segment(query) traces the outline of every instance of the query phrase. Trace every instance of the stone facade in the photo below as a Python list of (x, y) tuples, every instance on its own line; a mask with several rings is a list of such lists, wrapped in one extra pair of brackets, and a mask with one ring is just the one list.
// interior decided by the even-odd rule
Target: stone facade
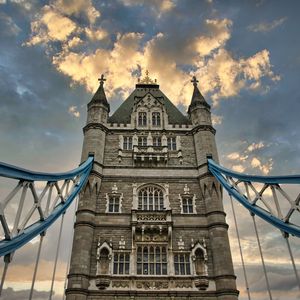
[(104, 92), (102, 76), (99, 88), (89, 105), (87, 123), (84, 129), (84, 139), (82, 155), (82, 162), (90, 155), (94, 155), (94, 166), (85, 189), (81, 192), (76, 218), (72, 254), (66, 294), (67, 300), (134, 299), (213, 299), (232, 300), (238, 298), (227, 232), (228, 227), (222, 205), (222, 191), (220, 185), (207, 170), (207, 155), (218, 161), (213, 128), (211, 122), (210, 108), (201, 94), (194, 79), (194, 91), (187, 117), (183, 116), (159, 89), (158, 84), (147, 77), (138, 83), (133, 93), (112, 116), (109, 116), (109, 106)]

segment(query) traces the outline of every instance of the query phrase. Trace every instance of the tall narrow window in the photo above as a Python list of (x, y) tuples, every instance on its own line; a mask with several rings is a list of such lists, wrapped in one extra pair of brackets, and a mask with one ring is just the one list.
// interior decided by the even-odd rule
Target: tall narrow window
[(129, 274), (130, 258), (130, 257), (129, 253), (116, 253), (114, 254), (113, 269), (113, 273), (116, 274)]
[(152, 125), (155, 126), (161, 126), (161, 120), (160, 113), (158, 112), (153, 112), (152, 115)]
[(166, 247), (164, 246), (160, 246), (149, 245), (145, 246), (139, 246), (137, 250), (137, 274), (146, 275), (167, 275), (167, 254)]
[(174, 257), (174, 261), (175, 275), (189, 275), (191, 274), (190, 267), (190, 255), (186, 253), (187, 254), (182, 253), (180, 254), (175, 254)]
[(147, 113), (145, 112), (139, 112), (138, 115), (138, 125), (143, 127), (147, 126)]
[(138, 146), (147, 146), (147, 137), (138, 137)]
[(120, 198), (119, 196), (111, 195), (109, 198), (109, 203), (108, 212), (112, 213), (116, 213), (120, 212)]
[(123, 140), (123, 150), (132, 150), (132, 137), (124, 137)]
[(162, 190), (161, 190), (155, 187), (149, 186), (140, 190), (138, 194), (138, 209), (141, 210), (151, 210), (149, 211), (156, 210), (163, 210), (164, 208), (164, 203), (163, 194)]
[(162, 145), (161, 141), (161, 137), (153, 137), (153, 144), (154, 148), (156, 146), (161, 146)]
[(176, 137), (169, 137), (167, 140), (168, 145), (168, 149), (172, 151), (175, 151), (177, 149), (176, 142)]
[(191, 198), (183, 198), (182, 201), (182, 212), (185, 213), (193, 213), (193, 199)]

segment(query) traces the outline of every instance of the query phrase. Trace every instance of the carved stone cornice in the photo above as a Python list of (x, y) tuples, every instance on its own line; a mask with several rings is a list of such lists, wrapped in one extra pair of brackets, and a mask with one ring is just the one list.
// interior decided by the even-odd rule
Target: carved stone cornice
[(83, 131), (84, 135), (89, 129), (100, 129), (104, 131), (104, 132), (108, 132), (109, 130), (106, 126), (100, 123), (91, 123), (87, 124), (83, 129)]
[(198, 125), (196, 126), (190, 131), (194, 134), (200, 131), (209, 131), (213, 133), (215, 136), (216, 130), (212, 127), (214, 126), (208, 125)]

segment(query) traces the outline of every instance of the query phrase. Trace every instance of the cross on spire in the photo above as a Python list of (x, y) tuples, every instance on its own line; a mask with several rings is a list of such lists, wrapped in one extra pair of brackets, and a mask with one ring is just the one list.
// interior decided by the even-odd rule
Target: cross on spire
[(97, 80), (100, 82), (100, 86), (104, 86), (103, 85), (106, 80), (107, 79), (105, 79), (103, 74), (101, 74), (101, 77)]
[(198, 82), (199, 82), (196, 77), (197, 76), (193, 76), (193, 79), (191, 81), (196, 88)]

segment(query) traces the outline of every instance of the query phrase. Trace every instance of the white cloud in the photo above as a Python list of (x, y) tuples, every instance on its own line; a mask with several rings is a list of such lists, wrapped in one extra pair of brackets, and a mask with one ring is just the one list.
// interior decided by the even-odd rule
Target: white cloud
[(248, 146), (247, 151), (250, 152), (254, 151), (255, 150), (261, 149), (266, 146), (265, 145), (262, 141), (261, 141), (257, 143), (253, 143)]
[(69, 16), (73, 15), (77, 15), (84, 14), (88, 19), (91, 24), (94, 24), (97, 18), (99, 18), (101, 14), (93, 5), (91, 0), (55, 0), (57, 1), (53, 1), (53, 6), (63, 13)]
[(169, 11), (175, 7), (175, 4), (173, 0), (121, 0), (122, 3), (126, 6), (146, 5), (148, 5), (152, 7), (153, 9), (158, 8), (158, 11), (162, 12), (166, 12)]
[(209, 34), (210, 35), (205, 35), (195, 38), (193, 47), (199, 55), (203, 56), (210, 55), (213, 50), (223, 47), (231, 35), (230, 30), (231, 24), (232, 26), (232, 21), (228, 19), (208, 19), (205, 21)]
[(78, 118), (80, 117), (80, 113), (77, 109), (77, 106), (70, 106), (68, 110), (69, 114), (73, 115), (74, 117)]
[(255, 32), (261, 32), (265, 33), (270, 31), (276, 28), (277, 27), (282, 25), (287, 19), (288, 18), (284, 17), (279, 19), (278, 19), (268, 23), (269, 22), (264, 22), (256, 24), (249, 25), (247, 28), (248, 28), (248, 30)]
[(93, 41), (100, 40), (101, 40), (105, 38), (108, 36), (108, 32), (100, 28), (101, 29), (94, 30), (90, 28), (85, 28), (85, 32), (88, 38)]
[[(110, 48), (103, 48), (98, 46), (94, 52), (77, 49), (76, 46), (101, 41), (109, 37), (110, 33), (102, 28), (94, 29), (94, 26), (81, 27), (62, 13), (75, 14), (79, 8), (84, 9), (79, 5), (69, 5), (62, 1), (55, 1), (51, 6), (44, 6), (41, 18), (32, 22), (32, 39), (26, 44), (31, 45), (42, 43), (51, 46), (51, 42), (57, 40), (61, 42), (62, 50), (52, 53), (52, 62), (59, 71), (71, 78), (72, 82), (85, 85), (88, 91), (92, 92), (96, 90), (99, 73), (105, 73), (108, 78), (106, 84), (107, 96), (111, 97), (117, 93), (123, 98), (129, 94), (137, 80), (132, 74), (136, 71), (141, 69), (143, 73), (148, 69), (152, 77), (157, 79), (162, 89), (175, 104), (183, 103), (187, 108), (190, 102), (193, 87), (190, 83), (191, 76), (196, 75), (200, 80), (200, 88), (204, 95), (209, 94), (215, 106), (222, 99), (237, 96), (242, 89), (261, 90), (266, 90), (266, 86), (262, 86), (261, 78), (268, 78), (275, 81), (279, 79), (272, 73), (268, 50), (264, 49), (247, 58), (235, 58), (225, 47), (227, 42), (230, 38), (232, 21), (228, 19), (207, 19), (204, 25), (206, 34), (189, 34), (181, 36), (164, 33), (158, 33), (147, 40), (142, 33), (130, 32), (111, 37), (114, 42)], [(189, 64), (194, 71), (184, 71), (179, 64)], [(123, 0), (125, 5), (139, 5), (135, 0)], [(214, 117), (213, 121), (215, 125), (223, 121), (220, 117)], [(57, 22), (49, 22), (53, 19), (57, 19)], [(177, 47), (169, 47), (175, 43)], [(59, 23), (60, 30), (56, 28)]]
[(223, 118), (224, 117), (217, 115), (213, 114), (211, 115), (212, 119), (212, 123), (215, 127), (215, 125), (219, 125), (222, 124)]
[(233, 165), (232, 167), (233, 171), (240, 172), (238, 173), (243, 173), (245, 170), (246, 169), (243, 165), (239, 164), (237, 165)]
[(47, 44), (51, 41), (62, 41), (60, 42), (66, 41), (69, 36), (75, 31), (77, 27), (76, 23), (67, 17), (64, 16), (54, 9), (53, 7), (47, 5), (43, 7), (41, 15), (38, 19), (32, 22), (31, 25), (32, 34), (31, 38), (27, 43), (27, 45), (35, 45), (41, 43)]

